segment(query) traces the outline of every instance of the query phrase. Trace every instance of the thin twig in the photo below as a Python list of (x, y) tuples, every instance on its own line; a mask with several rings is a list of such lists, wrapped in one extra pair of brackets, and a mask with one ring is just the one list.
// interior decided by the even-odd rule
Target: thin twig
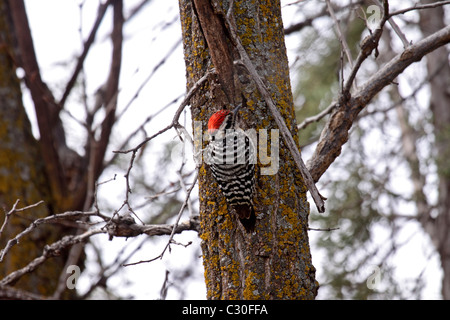
[(65, 102), (73, 88), (75, 84), (79, 74), (82, 70), (84, 62), (91, 47), (95, 39), (96, 34), (102, 21), (108, 7), (111, 4), (112, 0), (109, 0), (104, 3), (99, 5), (97, 12), (97, 16), (96, 20), (88, 37), (84, 44), (83, 51), (77, 60), (77, 64), (71, 78), (68, 82), (65, 89), (61, 99), (58, 104), (61, 109), (64, 107)]
[[(20, 201), (20, 199), (17, 199), (10, 211), (5, 214), (5, 219), (0, 230), (0, 237), (3, 232), (8, 222), (11, 215), (17, 212), (21, 212), (38, 206), (43, 203), (45, 202), (42, 200), (34, 204), (21, 208), (17, 209), (17, 206)], [(2, 258), (0, 258), (0, 263), (2, 260)]]
[(388, 18), (389, 14), (387, 8), (386, 1), (384, 5), (383, 15), (379, 27), (370, 35), (363, 39), (360, 45), (361, 49), (355, 62), (351, 70), (348, 78), (345, 82), (341, 91), (341, 95), (339, 99), (339, 103), (335, 102), (331, 103), (328, 107), (318, 114), (314, 116), (305, 119), (302, 123), (298, 125), (298, 130), (303, 129), (311, 123), (319, 121), (324, 117), (332, 112), (338, 106), (345, 103), (351, 97), (350, 90), (355, 80), (357, 74), (362, 64), (370, 55), (377, 48), (381, 35), (383, 27)]
[(103, 229), (92, 229), (87, 231), (80, 235), (74, 236), (65, 236), (60, 240), (50, 245), (45, 246), (44, 250), (42, 255), (36, 258), (32, 261), (26, 266), (22, 268), (11, 273), (0, 281), (0, 286), (9, 285), (17, 281), (24, 275), (32, 272), (35, 270), (48, 259), (52, 257), (59, 256), (62, 250), (74, 244), (82, 242), (89, 238), (93, 235), (100, 233), (104, 233)]
[(197, 91), (206, 81), (213, 72), (214, 74), (214, 69), (211, 69), (193, 85), (181, 103), (176, 112), (171, 123), (153, 135), (147, 138), (139, 144), (134, 148), (126, 150), (122, 150), (112, 151), (115, 153), (119, 153), (126, 154), (131, 152), (136, 153), (144, 145), (148, 142), (165, 132), (175, 127), (181, 126), (178, 121), (180, 116), (184, 109), (189, 103), (191, 98)]
[[(118, 150), (123, 150), (138, 133), (142, 131), (145, 132), (144, 128), (146, 124), (147, 124), (162, 112), (166, 110), (171, 106), (179, 101), (185, 94), (181, 94), (168, 103), (156, 112), (155, 113), (150, 115), (142, 122), (140, 126), (139, 126), (124, 139), (123, 138), (123, 143), (119, 146)], [(105, 167), (110, 167), (111, 164), (116, 162), (117, 157), (121, 153), (115, 152), (117, 153), (114, 153), (110, 160), (109, 159), (105, 165)]]
[[(397, 34), (401, 41), (402, 41), (404, 49), (406, 49), (410, 44), (410, 43), (406, 38), (405, 34), (402, 32), (400, 28), (393, 19), (391, 15), (389, 15), (389, 12), (384, 12), (384, 19), (388, 19), (387, 20), (396, 34)], [(379, 0), (375, 0), (376, 3), (380, 6), (382, 5), (380, 1)]]
[[(397, 55), (382, 67), (365, 82), (357, 92), (353, 93), (351, 97), (343, 104), (339, 104), (337, 108), (333, 111), (322, 132), (316, 148), (311, 158), (308, 162), (308, 168), (315, 181), (318, 181), (322, 175), (339, 155), (343, 145), (348, 141), (348, 133), (357, 116), (367, 105), (373, 98), (378, 93), (389, 84), (410, 65), (420, 60), (427, 54), (438, 48), (450, 43), (450, 26), (446, 26), (438, 31), (408, 47), (406, 50)], [(375, 44), (370, 41), (371, 45), (368, 44), (367, 49), (372, 51)]]
[(326, 0), (327, 6), (331, 17), (334, 22), (335, 27), (338, 38), (346, 55), (351, 68), (353, 68), (353, 60), (350, 49), (346, 40), (342, 32), (340, 25), (340, 23), (336, 16), (333, 8), (330, 2), (330, 0)]
[(159, 131), (146, 139), (140, 143), (134, 148), (128, 150), (124, 150), (112, 151), (115, 153), (121, 153), (123, 154), (132, 153), (127, 171), (125, 175), (126, 183), (126, 191), (125, 200), (118, 212), (126, 205), (127, 205), (130, 212), (137, 216), (134, 212), (129, 203), (129, 195), (132, 192), (130, 184), (130, 176), (134, 163), (137, 153), (145, 144), (161, 134), (173, 128), (177, 130), (185, 127), (180, 125), (179, 120), (181, 114), (185, 108), (189, 103), (192, 97), (202, 85), (206, 82), (209, 77), (214, 71), (214, 69), (206, 71), (206, 74), (195, 83), (186, 95), (182, 102), (175, 113), (172, 122), (164, 128)]
[(184, 210), (187, 206), (190, 198), (190, 195), (195, 185), (198, 178), (198, 171), (196, 171), (196, 175), (195, 176), (194, 181), (191, 186), (187, 191), (185, 199), (179, 211), (175, 222), (172, 228), (169, 239), (166, 245), (160, 254), (156, 257), (149, 260), (143, 260), (133, 263), (124, 264), (124, 266), (129, 266), (138, 264), (151, 262), (158, 259), (162, 258), (165, 253), (169, 247), (178, 228), (180, 219)]
[(308, 228), (308, 231), (323, 231), (328, 232), (341, 229), (338, 227), (334, 227), (336, 228)]
[(137, 99), (141, 92), (148, 83), (153, 77), (159, 69), (160, 67), (164, 65), (164, 64), (174, 52), (176, 52), (177, 47), (182, 43), (181, 39), (178, 39), (174, 44), (168, 51), (164, 57), (154, 66), (152, 70), (149, 74), (142, 82), (134, 94), (117, 117), (119, 119), (121, 118), (123, 114), (125, 114), (135, 100)]
[[(326, 6), (323, 6), (320, 11), (313, 15), (298, 23), (295, 23), (284, 29), (284, 34), (287, 35), (293, 34), (295, 32), (302, 30), (304, 27), (311, 26), (313, 22), (317, 19), (326, 15), (327, 10)], [(360, 0), (356, 1), (353, 1), (348, 4), (342, 6), (337, 8), (336, 12), (341, 12), (351, 8), (357, 5), (361, 5), (364, 1), (365, 0)]]
[(450, 4), (450, 1), (439, 1), (434, 3), (428, 4), (423, 4), (421, 5), (417, 3), (413, 6), (408, 8), (395, 11), (390, 13), (389, 16), (390, 17), (394, 17), (392, 16), (403, 14), (410, 11), (417, 10), (427, 9), (434, 8), (445, 5)]
[[(13, 239), (10, 240), (1, 254), (1, 261), (14, 244), (18, 243), (18, 240), (35, 229), (41, 224), (59, 221), (69, 218), (81, 218), (93, 216), (97, 216), (103, 219), (107, 224), (106, 226), (87, 230), (82, 234), (66, 236), (59, 240), (49, 245), (45, 246), (42, 255), (34, 259), (24, 267), (11, 273), (0, 281), (0, 287), (9, 285), (19, 280), (22, 276), (35, 270), (47, 260), (53, 257), (60, 255), (62, 251), (74, 245), (84, 242), (92, 236), (98, 234), (109, 234), (110, 238), (115, 237), (135, 237), (142, 234), (150, 236), (165, 235), (170, 235), (170, 242), (173, 238), (174, 234), (187, 230), (199, 231), (199, 225), (197, 217), (191, 217), (187, 222), (179, 223), (180, 214), (186, 206), (186, 200), (178, 214), (178, 218), (175, 224), (169, 225), (166, 224), (148, 225), (135, 224), (131, 216), (127, 218), (120, 217), (112, 219), (97, 212), (83, 212), (75, 211), (58, 214), (35, 220), (29, 227), (20, 233)], [(17, 209), (21, 211), (37, 205), (37, 204), (25, 208)], [(193, 188), (193, 184), (187, 196), (188, 199)]]
[[(388, 18), (389, 10), (388, 4), (387, 0), (383, 0), (383, 15), (380, 22), (378, 28), (374, 30), (371, 34), (362, 40), (360, 46), (361, 49), (354, 65), (352, 68), (348, 78), (345, 83), (340, 100), (342, 100), (341, 103), (345, 103), (350, 97), (350, 90), (353, 84), (357, 74), (362, 64), (370, 55), (377, 47), (382, 33), (383, 27)], [(377, 57), (377, 50), (375, 54)]]
[(332, 112), (336, 106), (336, 104), (337, 103), (333, 102), (325, 109), (318, 114), (317, 115), (306, 118), (306, 119), (296, 127), (300, 130), (301, 130), (305, 128), (310, 124), (314, 122), (318, 122), (319, 121), (324, 117)]
[[(67, 219), (71, 219), (83, 217), (94, 216), (92, 215), (98, 216), (97, 212), (68, 211), (64, 213), (53, 215), (43, 218), (39, 218), (34, 221), (24, 230), (8, 241), (5, 247), (1, 252), (0, 258), (0, 262), (2, 262), (4, 258), (7, 253), (15, 244), (19, 243), (19, 240), (24, 236), (28, 234), (42, 224), (51, 223)], [(28, 207), (34, 207), (38, 204), (32, 205)], [(23, 211), (25, 208), (19, 209)], [(42, 201), (37, 204), (44, 202)]]

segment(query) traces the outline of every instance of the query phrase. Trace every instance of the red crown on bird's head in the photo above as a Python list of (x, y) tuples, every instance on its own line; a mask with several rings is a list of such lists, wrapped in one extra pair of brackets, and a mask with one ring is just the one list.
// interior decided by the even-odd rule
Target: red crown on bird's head
[(230, 112), (229, 110), (220, 110), (216, 112), (210, 117), (210, 118), (208, 122), (208, 132), (211, 134), (213, 134), (219, 129), (226, 117)]

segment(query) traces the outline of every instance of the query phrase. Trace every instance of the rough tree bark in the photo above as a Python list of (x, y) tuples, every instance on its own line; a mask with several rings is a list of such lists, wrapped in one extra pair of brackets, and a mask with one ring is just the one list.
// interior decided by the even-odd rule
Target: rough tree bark
[[(104, 168), (104, 158), (112, 128), (115, 122), (115, 113), (122, 57), (123, 0), (109, 0), (99, 6), (98, 16), (83, 53), (78, 60), (77, 68), (71, 78), (76, 80), (88, 50), (107, 8), (113, 6), (112, 55), (110, 72), (104, 88), (104, 99), (92, 114), (87, 115), (88, 137), (85, 146), (85, 155), (81, 156), (66, 145), (64, 126), (59, 115), (73, 87), (72, 79), (68, 84), (63, 97), (58, 104), (53, 94), (41, 77), (29, 24), (23, 0), (0, 0), (0, 138), (2, 142), (0, 146), (0, 205), (4, 210), (0, 214), (0, 222), (5, 221), (5, 215), (19, 198), (22, 206), (34, 204), (40, 201), (45, 203), (26, 212), (28, 217), (21, 217), (16, 213), (11, 215), (1, 236), (0, 247), (4, 248), (6, 242), (22, 231), (34, 220), (56, 213), (74, 210), (87, 210), (93, 203), (94, 185)], [(31, 274), (22, 277), (13, 288), (0, 288), (0, 297), (8, 297), (8, 292), (15, 290), (35, 294), (39, 297), (68, 298), (75, 297), (75, 291), (67, 291), (65, 266), (72, 264), (82, 266), (83, 243), (73, 246), (70, 252), (62, 252), (60, 257), (50, 259)], [(45, 252), (45, 246), (53, 243), (67, 234), (73, 234), (74, 229), (54, 224), (40, 229), (40, 231), (22, 239), (19, 245), (6, 254), (0, 268), (0, 279), (6, 275), (23, 267), (31, 260)], [(23, 106), (20, 85), (16, 75), (16, 69), (19, 65), (23, 69), (25, 82), (30, 92), (33, 101), (40, 133), (39, 141), (36, 141), (31, 133), (31, 127)], [(100, 129), (93, 133), (92, 127), (94, 115), (103, 107), (105, 115)], [(21, 298), (19, 294), (11, 298)]]
[[(180, 8), (188, 89), (215, 66), (215, 71), (204, 86), (197, 92), (191, 101), (192, 121), (201, 122), (203, 130), (198, 126), (194, 126), (194, 136), (203, 137), (208, 119), (212, 113), (224, 107), (231, 109), (230, 104), (244, 103), (244, 108), (240, 113), (246, 129), (266, 129), (269, 137), (267, 145), (258, 143), (260, 154), (272, 149), (272, 144), (279, 143), (279, 168), (268, 175), (261, 174), (262, 164), (258, 161), (256, 191), (254, 200), (257, 216), (256, 233), (246, 234), (234, 215), (230, 211), (212, 176), (207, 164), (201, 163), (199, 169), (199, 187), (202, 248), (208, 299), (315, 299), (318, 287), (315, 277), (315, 269), (312, 265), (307, 231), (309, 210), (304, 183), (291, 155), (275, 130), (277, 127), (263, 99), (245, 70), (233, 63), (238, 57), (235, 46), (230, 38), (224, 18), (229, 6), (229, 1), (179, 0)], [(279, 0), (253, 1), (244, 0), (234, 2), (234, 14), (240, 38), (259, 74), (263, 79), (282, 115), (293, 137), (298, 136), (291, 91)], [(205, 138), (201, 147), (207, 146)], [(276, 155), (270, 154), (273, 162)]]
[[(12, 36), (7, 14), (9, 9), (6, 1), (2, 0), (0, 4), (0, 143), (0, 221), (4, 221), (5, 215), (13, 206), (16, 200), (20, 200), (18, 208), (36, 203), (42, 200), (46, 203), (33, 209), (33, 218), (45, 217), (50, 214), (53, 203), (47, 178), (45, 174), (45, 165), (41, 156), (39, 143), (34, 139), (31, 130), (31, 126), (22, 103), (22, 95), (19, 81), (16, 75), (16, 66), (13, 57)], [(24, 260), (41, 254), (42, 248), (46, 243), (56, 241), (60, 235), (61, 229), (55, 226), (54, 228), (42, 228), (39, 233), (24, 238), (20, 246), (16, 246), (13, 252), (5, 257), (0, 269), (0, 278), (24, 266)], [(51, 294), (51, 290), (56, 286), (57, 279), (56, 275), (60, 273), (64, 264), (63, 259), (56, 259), (48, 263), (34, 274), (25, 276), (17, 283), (17, 287), (32, 293), (47, 295)], [(12, 238), (29, 225), (29, 220), (18, 215), (12, 215), (0, 238), (0, 248), (4, 247), (7, 240)]]
[[(425, 229), (428, 231), (435, 244), (440, 257), (443, 272), (442, 289), (442, 297), (447, 300), (450, 299), (450, 186), (450, 148), (450, 65), (448, 61), (449, 50), (444, 46), (432, 52), (427, 57), (427, 69), (429, 75), (435, 75), (430, 80), (431, 95), (430, 100), (430, 108), (433, 115), (433, 120), (435, 140), (435, 147), (436, 161), (439, 179), (438, 192), (439, 192), (437, 210), (437, 217), (433, 220), (428, 214), (426, 219), (421, 219)], [(444, 9), (440, 7), (433, 10), (424, 10), (420, 12), (420, 18), (419, 25), (425, 37), (445, 27), (444, 20)], [(430, 4), (433, 1), (423, 1)]]

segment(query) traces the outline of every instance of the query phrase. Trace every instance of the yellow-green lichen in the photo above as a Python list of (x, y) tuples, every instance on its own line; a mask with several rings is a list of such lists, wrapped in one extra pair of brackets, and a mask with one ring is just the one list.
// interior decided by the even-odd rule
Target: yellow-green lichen
[[(202, 249), (204, 258), (205, 276), (208, 298), (244, 299), (279, 298), (289, 299), (306, 298), (312, 296), (304, 281), (309, 275), (312, 266), (306, 229), (307, 222), (304, 218), (309, 210), (306, 200), (306, 189), (300, 174), (280, 135), (279, 171), (273, 175), (265, 175), (257, 174), (256, 192), (254, 200), (258, 218), (256, 235), (242, 235), (238, 220), (227, 205), (205, 164), (199, 170), (199, 183)], [(236, 0), (234, 10), (239, 36), (255, 66), (263, 79), (293, 136), (297, 135), (284, 41), (279, 2), (274, 0), (258, 2), (254, 0)], [(182, 23), (184, 34), (188, 33), (184, 39), (186, 63), (190, 86), (211, 66), (208, 50), (196, 20)], [(238, 88), (245, 96), (248, 106), (241, 114), (242, 119), (248, 128), (263, 129), (277, 129), (264, 100), (254, 87), (254, 83), (243, 81)], [(205, 123), (213, 110), (219, 108), (216, 104), (221, 102), (215, 94), (216, 81), (214, 85), (209, 84), (201, 89), (192, 100), (193, 119)], [(268, 143), (263, 151), (270, 155), (271, 142), (268, 138)], [(181, 16), (193, 17), (196, 13), (190, 12)], [(268, 166), (260, 162), (256, 171), (260, 173), (260, 166)], [(249, 76), (244, 74), (239, 76), (240, 81)], [(218, 8), (223, 8), (223, 3), (219, 1)]]

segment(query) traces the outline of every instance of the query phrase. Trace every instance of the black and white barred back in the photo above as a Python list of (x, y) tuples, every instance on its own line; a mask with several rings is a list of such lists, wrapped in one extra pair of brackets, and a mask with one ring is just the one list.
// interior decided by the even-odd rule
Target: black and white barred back
[(241, 222), (247, 231), (253, 231), (255, 226), (256, 218), (253, 206), (252, 196), (254, 191), (255, 177), (255, 162), (256, 154), (254, 144), (242, 129), (236, 127), (234, 114), (227, 110), (222, 110), (215, 113), (210, 119), (208, 125), (208, 129), (211, 136), (207, 152), (207, 159), (211, 169), (212, 173), (228, 203), (234, 208)]

